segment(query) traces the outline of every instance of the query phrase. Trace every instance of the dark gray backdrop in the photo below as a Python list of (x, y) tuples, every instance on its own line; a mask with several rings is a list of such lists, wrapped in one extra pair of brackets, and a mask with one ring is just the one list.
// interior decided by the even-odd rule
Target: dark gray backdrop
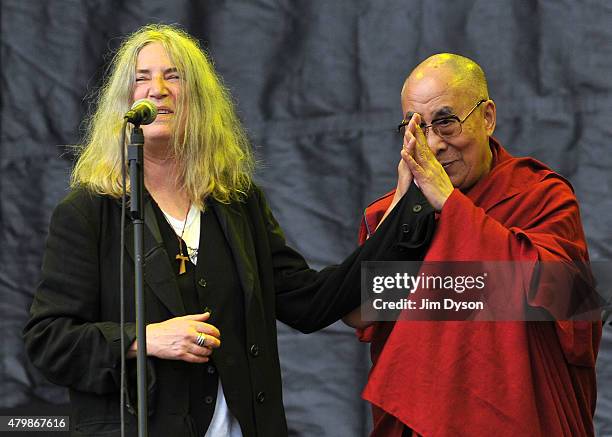
[[(36, 283), (51, 208), (65, 194), (72, 157), (65, 146), (79, 142), (81, 121), (88, 108), (85, 96), (95, 90), (112, 49), (117, 47), (120, 37), (149, 22), (178, 23), (203, 41), (236, 101), (261, 163), (257, 177), (289, 239), (317, 268), (340, 260), (354, 248), (361, 211), (371, 200), (393, 187), (400, 143), (393, 130), (401, 116), (398, 96), (404, 78), (415, 64), (432, 53), (447, 51), (463, 54), (477, 60), (488, 74), (491, 96), (498, 105), (498, 136), (512, 153), (537, 157), (571, 180), (577, 192), (592, 259), (612, 259), (612, 217), (610, 137), (612, 133), (612, 2), (569, 0), (428, 1), (372, 0), (234, 1), (2, 0), (1, 11), (0, 284), (1, 329), (0, 408), (26, 407), (35, 399), (56, 403), (66, 402), (65, 391), (44, 381), (25, 359), (20, 334)], [(287, 414), (292, 436), (367, 436), (369, 408), (358, 398), (369, 368), (367, 349), (357, 342), (352, 331), (340, 324), (308, 337), (281, 325), (279, 337)], [(612, 334), (608, 325), (598, 362), (599, 380), (598, 426), (601, 436), (612, 434)]]

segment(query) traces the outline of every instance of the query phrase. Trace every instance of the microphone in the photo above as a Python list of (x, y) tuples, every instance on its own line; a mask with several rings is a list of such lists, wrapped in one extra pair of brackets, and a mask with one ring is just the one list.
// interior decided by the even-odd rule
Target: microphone
[(124, 119), (127, 119), (127, 121), (137, 126), (149, 124), (153, 122), (157, 116), (157, 107), (150, 100), (146, 99), (139, 99), (133, 103), (130, 110), (125, 114)]

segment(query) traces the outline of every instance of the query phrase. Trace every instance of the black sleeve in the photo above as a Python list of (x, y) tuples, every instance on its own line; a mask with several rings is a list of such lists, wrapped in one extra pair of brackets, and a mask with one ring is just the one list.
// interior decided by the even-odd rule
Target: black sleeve
[[(31, 317), (24, 329), (24, 338), (27, 353), (32, 363), (53, 383), (82, 391), (101, 394), (120, 390), (120, 331), (118, 323), (99, 320), (100, 306), (100, 279), (99, 262), (98, 237), (100, 224), (96, 222), (95, 213), (85, 213), (93, 208), (76, 208), (82, 204), (70, 197), (57, 206), (52, 216), (44, 255), (40, 282), (30, 311)], [(136, 337), (134, 323), (126, 323), (123, 333), (127, 349)]]
[(260, 195), (260, 206), (264, 212), (271, 249), (276, 291), (276, 308), (277, 318), (292, 327), (306, 333), (321, 329), (336, 321), (360, 305), (361, 295), (360, 286), (362, 261), (409, 260), (421, 260), (432, 238), (435, 223), (434, 211), (420, 191), (413, 184), (412, 187), (371, 238), (358, 248), (339, 265), (330, 266), (318, 272), (310, 269), (302, 256), (294, 250), (287, 246), (281, 229), (272, 214), (264, 198)]

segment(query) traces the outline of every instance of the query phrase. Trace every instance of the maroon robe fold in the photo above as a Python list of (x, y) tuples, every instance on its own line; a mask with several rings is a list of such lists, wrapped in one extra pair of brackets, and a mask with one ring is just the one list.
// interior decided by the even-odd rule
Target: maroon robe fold
[[(395, 323), (378, 322), (360, 333), (362, 341), (370, 341), (373, 364), (363, 397), (374, 405), (374, 436), (400, 437), (404, 424), (423, 437), (462, 436), (592, 436), (596, 395), (595, 362), (601, 334), (601, 322), (419, 322), (402, 320)], [(491, 171), (465, 194), (455, 189), (439, 214), (435, 234), (424, 261), (533, 261), (588, 262), (588, 254), (577, 202), (570, 183), (533, 158), (513, 158), (492, 138), (493, 164)], [(389, 193), (366, 209), (360, 232), (361, 242), (374, 229), (390, 204), (394, 193)], [(546, 308), (549, 289), (528, 298)]]

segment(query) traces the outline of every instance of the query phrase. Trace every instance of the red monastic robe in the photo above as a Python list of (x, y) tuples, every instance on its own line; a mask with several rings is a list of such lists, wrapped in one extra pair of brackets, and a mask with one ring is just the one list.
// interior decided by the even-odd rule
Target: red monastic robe
[[(372, 437), (400, 437), (404, 424), (423, 437), (478, 436), (574, 436), (592, 436), (596, 395), (595, 362), (601, 334), (601, 322), (420, 322), (404, 321), (376, 323), (359, 334), (363, 341), (370, 341), (373, 364), (363, 397), (374, 405), (374, 428)], [(588, 255), (577, 202), (570, 184), (541, 163), (531, 158), (513, 158), (492, 138), (493, 164), (491, 171), (467, 192), (453, 191), (438, 217), (436, 230), (425, 261), (525, 261), (548, 260), (587, 261)], [(361, 242), (365, 240), (368, 230), (373, 230), (392, 201), (392, 192), (367, 207), (360, 233)]]

